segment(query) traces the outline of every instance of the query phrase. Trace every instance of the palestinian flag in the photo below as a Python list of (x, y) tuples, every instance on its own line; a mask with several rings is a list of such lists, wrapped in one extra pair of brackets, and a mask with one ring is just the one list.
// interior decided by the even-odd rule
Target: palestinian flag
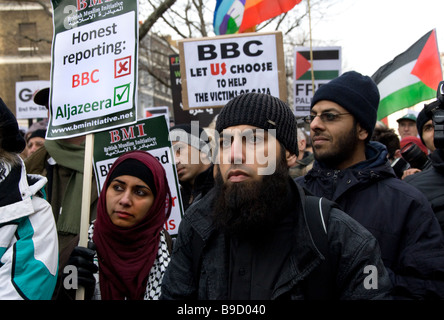
[(421, 38), (404, 52), (397, 56), (391, 61), (381, 67), (373, 74), (372, 78), (377, 85), (380, 93), (380, 101), (377, 118), (379, 120), (399, 110), (413, 106), (418, 103), (430, 99), (435, 98), (439, 82), (443, 79), (442, 71), (436, 36), (436, 30), (434, 29)]
[[(332, 50), (313, 50), (313, 60), (314, 80), (330, 80), (335, 78), (339, 76), (340, 64), (339, 49)], [(312, 65), (310, 61), (310, 53), (309, 49), (305, 49), (299, 50), (297, 48), (295, 60), (295, 74), (296, 80), (311, 80), (311, 73)]]

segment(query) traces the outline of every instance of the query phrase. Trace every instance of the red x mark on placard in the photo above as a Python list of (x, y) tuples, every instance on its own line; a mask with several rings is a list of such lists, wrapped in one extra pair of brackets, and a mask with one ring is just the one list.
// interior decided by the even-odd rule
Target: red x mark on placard
[(118, 59), (115, 60), (114, 70), (115, 78), (121, 77), (123, 76), (130, 75), (131, 73), (131, 56), (127, 56), (129, 57), (126, 57)]
[(128, 71), (128, 67), (127, 66), (129, 62), (127, 61), (123, 62), (124, 63), (120, 62), (118, 63), (119, 65), (119, 69), (117, 73), (120, 73), (124, 71)]

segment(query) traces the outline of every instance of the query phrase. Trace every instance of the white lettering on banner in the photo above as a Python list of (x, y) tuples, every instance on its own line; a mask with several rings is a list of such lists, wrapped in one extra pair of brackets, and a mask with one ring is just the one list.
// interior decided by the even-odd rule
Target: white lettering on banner
[[(77, 6), (77, 10), (81, 11), (87, 9), (89, 4), (89, 7), (93, 7), (97, 5), (101, 5), (103, 1), (104, 2), (110, 2), (115, 0), (76, 0)], [(122, 2), (118, 2), (105, 6), (102, 10), (114, 9), (114, 8), (119, 6), (123, 6), (123, 2), (121, 1)]]
[[(67, 15), (64, 20), (63, 23), (65, 29), (69, 30), (77, 27), (79, 23), (88, 22), (89, 20), (93, 20), (97, 17), (113, 16), (120, 13), (124, 9), (122, 1), (109, 4), (102, 4), (102, 1), (108, 2), (111, 1), (116, 1), (114, 0), (77, 0), (77, 6), (71, 5), (66, 5), (63, 11)], [(86, 10), (89, 8), (91, 10)]]

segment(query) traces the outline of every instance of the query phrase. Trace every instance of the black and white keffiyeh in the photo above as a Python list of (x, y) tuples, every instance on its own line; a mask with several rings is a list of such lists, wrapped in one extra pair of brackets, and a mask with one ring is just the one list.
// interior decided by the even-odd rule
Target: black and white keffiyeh
[[(144, 300), (158, 300), (161, 294), (161, 285), (164, 274), (168, 265), (170, 261), (170, 251), (169, 253), (166, 237), (165, 230), (162, 230), (161, 233), (157, 255), (149, 274), (148, 277), (147, 285), (144, 297)], [(96, 282), (95, 291), (93, 296), (93, 300), (101, 300), (100, 288), (99, 279), (98, 273), (95, 274)], [(94, 230), (94, 224), (90, 225), (88, 237), (91, 242)], [(98, 259), (96, 253), (94, 260), (98, 267)]]

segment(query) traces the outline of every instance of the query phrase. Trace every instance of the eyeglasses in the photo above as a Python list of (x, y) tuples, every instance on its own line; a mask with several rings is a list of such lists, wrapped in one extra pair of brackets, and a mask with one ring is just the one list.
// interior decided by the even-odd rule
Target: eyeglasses
[(302, 118), (304, 122), (308, 123), (306, 124), (311, 124), (312, 121), (317, 117), (319, 117), (320, 118), (322, 122), (332, 122), (337, 120), (340, 116), (349, 114), (351, 113), (336, 113), (327, 112), (317, 115), (312, 115), (306, 116)]

